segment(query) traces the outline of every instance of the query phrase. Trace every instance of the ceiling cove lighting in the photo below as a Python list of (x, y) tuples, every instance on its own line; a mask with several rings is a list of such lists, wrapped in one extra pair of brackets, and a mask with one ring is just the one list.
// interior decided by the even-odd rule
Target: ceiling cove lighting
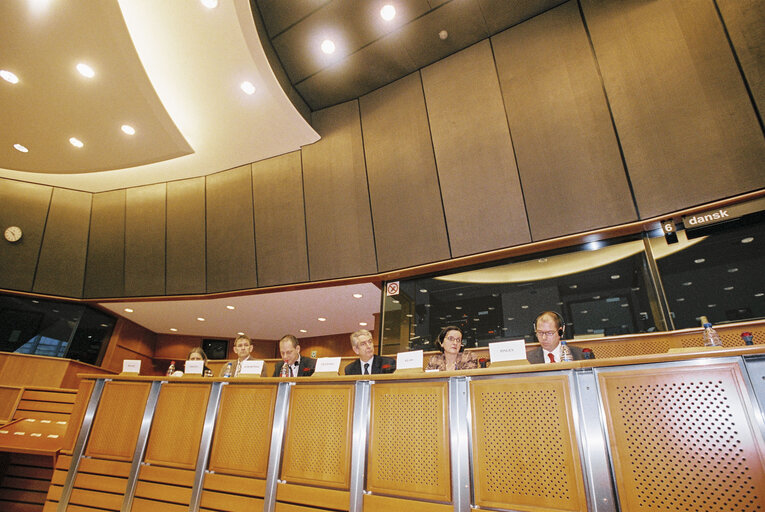
[(390, 21), (394, 18), (396, 14), (396, 10), (394, 6), (389, 4), (385, 4), (380, 11), (380, 16), (386, 21)]
[(81, 148), (85, 145), (82, 141), (75, 137), (70, 137), (69, 141), (71, 145), (78, 148)]
[(250, 82), (249, 81), (245, 81), (241, 83), (240, 87), (242, 91), (249, 95), (250, 95), (254, 94), (255, 90), (256, 90), (254, 85)]
[(130, 125), (124, 124), (121, 127), (121, 129), (125, 134), (130, 135), (134, 135), (136, 132), (134, 128)]
[(83, 76), (88, 78), (92, 78), (95, 76), (95, 72), (92, 67), (91, 68), (88, 64), (82, 63), (78, 63), (76, 67), (77, 71)]
[(12, 146), (16, 149), (16, 150), (23, 153), (27, 153), (28, 152), (28, 148), (20, 144), (17, 143)]
[(326, 39), (321, 43), (321, 48), (322, 52), (328, 55), (334, 53), (336, 48), (335, 44), (332, 40)]
[(14, 73), (7, 70), (0, 70), (0, 77), (1, 77), (6, 81), (12, 84), (16, 84), (19, 82), (19, 78)]

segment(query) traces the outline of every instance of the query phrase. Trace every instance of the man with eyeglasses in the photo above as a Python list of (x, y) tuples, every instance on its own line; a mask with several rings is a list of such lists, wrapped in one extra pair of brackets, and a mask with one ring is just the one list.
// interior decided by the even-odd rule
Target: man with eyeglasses
[[(535, 364), (552, 363), (561, 362), (561, 346), (560, 342), (565, 330), (565, 325), (561, 316), (557, 313), (553, 311), (545, 311), (538, 316), (534, 323), (534, 328), (537, 339), (541, 346), (527, 352), (527, 358), (530, 363)], [(582, 349), (568, 345), (574, 360), (581, 360), (585, 359)]]
[(372, 339), (372, 335), (368, 330), (362, 329), (351, 334), (350, 338), (353, 350), (359, 357), (345, 367), (344, 371), (346, 375), (362, 375), (375, 374), (394, 373), (396, 366), (396, 361), (392, 358), (380, 356), (374, 354), (374, 344)]

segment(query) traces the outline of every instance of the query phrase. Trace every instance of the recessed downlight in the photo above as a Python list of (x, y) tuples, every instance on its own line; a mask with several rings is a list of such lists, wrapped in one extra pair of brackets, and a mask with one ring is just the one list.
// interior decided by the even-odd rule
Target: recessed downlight
[(754, 241), (754, 237), (746, 237), (742, 239), (741, 238), (741, 243), (745, 244), (750, 243)]
[(249, 95), (250, 95), (254, 94), (255, 90), (256, 90), (254, 85), (250, 82), (249, 81), (245, 81), (241, 83), (240, 87), (242, 91)]
[(212, 9), (217, 7), (219, 2), (217, 1), (219, 0), (200, 0), (203, 6), (207, 7), (208, 9)]
[(325, 322), (327, 319), (323, 317), (318, 317), (317, 320), (321, 322)]
[(335, 44), (332, 40), (328, 39), (325, 39), (321, 44), (321, 48), (322, 52), (328, 55), (329, 55), (335, 52), (336, 48)]
[(366, 322), (360, 322), (359, 325), (362, 326), (366, 326), (369, 324)]
[(396, 14), (396, 10), (394, 6), (390, 4), (386, 4), (381, 8), (380, 12), (380, 16), (386, 21), (390, 21), (394, 18)]
[(131, 308), (124, 308), (124, 311), (128, 313), (132, 313), (134, 310)]
[(6, 70), (0, 70), (0, 77), (4, 79), (6, 81), (12, 84), (15, 84), (19, 82), (19, 78), (13, 72)]
[(201, 317), (197, 317), (197, 320), (201, 322), (204, 322), (205, 320), (205, 318)]
[(237, 335), (242, 336), (246, 335), (245, 334), (244, 332), (237, 332)]
[(694, 260), (694, 263), (699, 264), (700, 264), (705, 262), (705, 258), (698, 258)]
[(363, 297), (363, 294), (359, 293), (355, 293), (354, 292), (353, 297), (358, 299)]
[(69, 141), (71, 145), (78, 148), (81, 148), (85, 145), (82, 141), (75, 137), (70, 137)]
[(235, 308), (235, 306), (231, 305), (227, 305), (226, 308), (230, 310), (234, 310)]
[(134, 128), (130, 125), (126, 124), (122, 124), (121, 129), (125, 134), (129, 135), (133, 135), (136, 133), (135, 128)]
[(176, 328), (170, 328), (169, 330), (172, 332), (176, 332), (179, 330)]
[(95, 76), (95, 72), (93, 68), (87, 64), (83, 63), (78, 63), (76, 66), (77, 71), (84, 77), (91, 78)]
[(30, 150), (24, 146), (20, 144), (17, 143), (12, 146), (16, 149), (16, 150), (23, 153), (26, 153)]
[(305, 329), (299, 329), (299, 332), (302, 333), (306, 333), (309, 332)]

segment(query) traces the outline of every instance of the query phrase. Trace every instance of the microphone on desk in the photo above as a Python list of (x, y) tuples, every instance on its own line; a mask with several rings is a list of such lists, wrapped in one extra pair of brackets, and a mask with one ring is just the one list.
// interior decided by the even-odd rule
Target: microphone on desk
[(288, 376), (288, 370), (289, 372), (288, 365), (286, 362), (284, 362), (280, 371), (280, 377), (284, 377)]
[(582, 351), (583, 359), (594, 359), (594, 355), (593, 351), (589, 348), (583, 348)]

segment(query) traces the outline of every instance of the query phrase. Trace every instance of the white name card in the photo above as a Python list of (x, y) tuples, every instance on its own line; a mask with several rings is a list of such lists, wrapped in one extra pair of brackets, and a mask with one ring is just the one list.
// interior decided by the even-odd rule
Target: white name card
[(423, 350), (403, 352), (397, 353), (397, 361), (396, 368), (397, 370), (410, 369), (417, 369), (421, 370), (423, 367)]
[(323, 357), (317, 359), (315, 370), (315, 373), (323, 373), (327, 372), (338, 373), (341, 360), (341, 357)]
[(184, 368), (184, 373), (187, 375), (201, 375), (203, 371), (204, 364), (204, 360), (186, 360)]
[(492, 363), (506, 361), (525, 360), (526, 358), (525, 340), (521, 339), (517, 340), (514, 340), (490, 343), (489, 345), (490, 359)]
[(139, 374), (140, 372), (141, 360), (123, 360), (123, 366), (122, 373), (132, 373)]
[(263, 370), (264, 362), (263, 360), (246, 360), (241, 363), (241, 366), (239, 376), (246, 375), (261, 375)]

